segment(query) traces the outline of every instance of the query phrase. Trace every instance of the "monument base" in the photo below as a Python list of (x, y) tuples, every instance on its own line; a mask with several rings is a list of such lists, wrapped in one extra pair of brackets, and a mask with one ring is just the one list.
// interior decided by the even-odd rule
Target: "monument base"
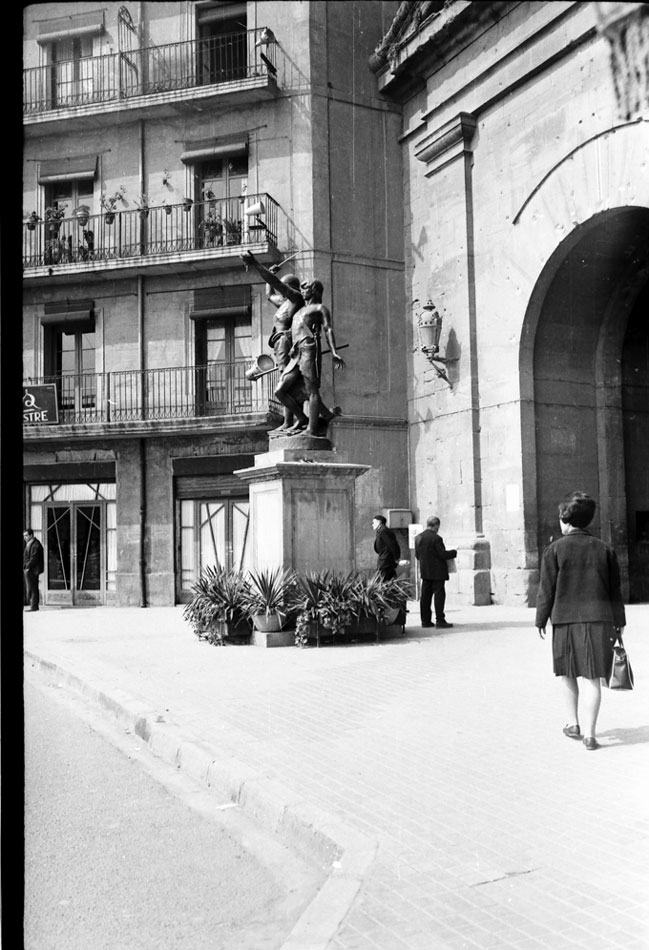
[(370, 466), (350, 463), (331, 449), (327, 440), (299, 434), (272, 440), (273, 451), (255, 456), (255, 467), (235, 471), (236, 475), (249, 485), (251, 562), (257, 570), (277, 568), (292, 569), (302, 572), (332, 570), (346, 573), (354, 568), (355, 480), (369, 470)]

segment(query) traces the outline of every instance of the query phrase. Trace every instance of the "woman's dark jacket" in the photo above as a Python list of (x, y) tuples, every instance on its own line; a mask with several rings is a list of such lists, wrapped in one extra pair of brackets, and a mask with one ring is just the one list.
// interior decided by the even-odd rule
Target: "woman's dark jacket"
[(610, 622), (618, 627), (625, 626), (626, 620), (621, 590), (619, 566), (614, 550), (599, 539), (580, 529), (553, 541), (544, 552), (541, 565), (540, 585), (537, 598), (535, 626), (544, 628), (549, 618), (553, 625), (580, 622)]

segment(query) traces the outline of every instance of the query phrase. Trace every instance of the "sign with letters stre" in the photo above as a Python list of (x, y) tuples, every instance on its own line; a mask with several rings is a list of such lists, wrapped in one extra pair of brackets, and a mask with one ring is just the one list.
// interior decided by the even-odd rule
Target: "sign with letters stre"
[(56, 384), (40, 384), (23, 386), (23, 425), (29, 425), (58, 424), (59, 420)]

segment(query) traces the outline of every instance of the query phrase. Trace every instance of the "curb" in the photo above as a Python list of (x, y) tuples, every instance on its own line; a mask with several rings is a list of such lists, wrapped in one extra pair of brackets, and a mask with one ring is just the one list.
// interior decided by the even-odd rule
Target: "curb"
[(31, 664), (37, 673), (56, 676), (60, 683), (136, 734), (149, 748), (152, 753), (208, 788), (240, 806), (246, 816), (269, 831), (309, 861), (330, 869), (327, 879), (305, 910), (282, 945), (280, 950), (326, 950), (348, 912), (377, 854), (379, 844), (321, 809), (306, 802), (287, 787), (264, 776), (232, 755), (216, 758), (214, 749), (184, 735), (180, 727), (129, 694), (116, 688), (104, 689), (29, 651), (24, 652), (24, 666)]

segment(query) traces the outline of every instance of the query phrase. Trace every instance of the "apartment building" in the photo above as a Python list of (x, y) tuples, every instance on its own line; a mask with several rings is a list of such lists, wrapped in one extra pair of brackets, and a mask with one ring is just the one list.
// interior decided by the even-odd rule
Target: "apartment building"
[(324, 400), (343, 409), (331, 427), (333, 447), (352, 461), (373, 466), (357, 487), (356, 553), (358, 566), (373, 564), (370, 521), (374, 509), (408, 509), (407, 428), (399, 107), (380, 96), (367, 59), (388, 28), (399, 4), (378, 2), (168, 2), (78, 2), (34, 4), (24, 11), (23, 346), (24, 521), (44, 543), (46, 554), (41, 596), (47, 605), (167, 605), (184, 602), (204, 564), (249, 565), (247, 487), (234, 473), (268, 450), (268, 432), (282, 421), (275, 395), (276, 370), (256, 381), (245, 376), (253, 360), (267, 350), (274, 312), (259, 274), (240, 259), (245, 250), (267, 265), (287, 260), (282, 272), (320, 279), (347, 367), (335, 373), (326, 356), (322, 382)]

